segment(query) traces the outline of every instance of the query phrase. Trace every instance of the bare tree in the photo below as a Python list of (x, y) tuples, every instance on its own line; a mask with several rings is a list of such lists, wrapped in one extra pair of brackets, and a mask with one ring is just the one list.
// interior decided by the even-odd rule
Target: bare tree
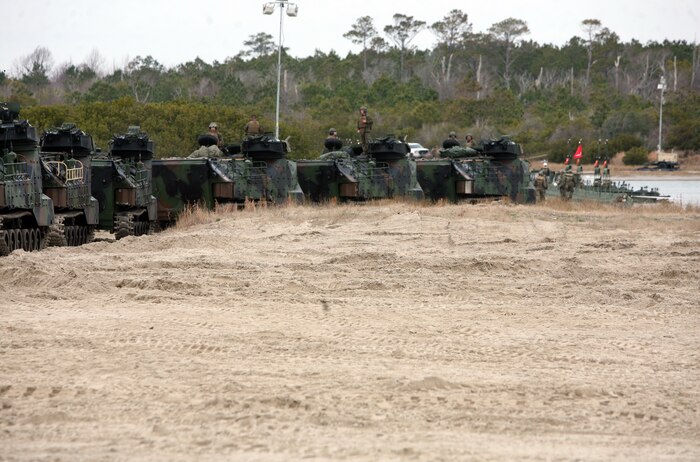
[(694, 87), (696, 76), (696, 70), (698, 66), (700, 51), (700, 47), (695, 43), (693, 44), (692, 65), (690, 85), (691, 91)]
[(49, 49), (45, 47), (37, 47), (33, 52), (28, 55), (20, 57), (17, 63), (17, 72), (20, 78), (24, 83), (38, 87), (47, 85), (49, 82), (49, 74), (53, 65), (53, 58)]
[(394, 25), (388, 25), (384, 27), (384, 31), (387, 35), (396, 45), (399, 50), (400, 57), (399, 76), (401, 81), (404, 77), (404, 58), (407, 51), (411, 49), (410, 44), (415, 37), (427, 24), (423, 21), (414, 20), (413, 16), (408, 16), (398, 13), (393, 15)]
[(105, 60), (103, 56), (99, 52), (95, 47), (88, 54), (85, 58), (83, 62), (84, 66), (94, 71), (97, 76), (102, 76), (104, 73), (104, 69)]
[(148, 102), (150, 94), (164, 70), (164, 67), (150, 55), (144, 58), (138, 56), (127, 64), (124, 74), (137, 102), (144, 103)]
[(498, 41), (502, 43), (504, 47), (504, 72), (503, 76), (506, 88), (510, 88), (510, 68), (513, 61), (513, 48), (517, 39), (521, 36), (530, 32), (526, 22), (522, 20), (514, 18), (508, 18), (500, 22), (493, 24), (488, 30), (491, 35)]
[(586, 46), (588, 61), (587, 59), (586, 82), (585, 81), (587, 87), (590, 82), (590, 73), (593, 62), (593, 48), (597, 37), (602, 27), (601, 21), (597, 19), (586, 19), (582, 21), (582, 25), (585, 35), (584, 39)]
[(450, 97), (452, 65), (455, 50), (458, 44), (463, 37), (470, 33), (472, 28), (468, 21), (468, 16), (460, 10), (454, 9), (440, 21), (434, 23), (429, 27), (438, 38), (438, 47), (444, 47), (446, 54), (439, 59), (439, 70), (431, 71), (431, 74), (438, 86), (440, 99), (445, 99)]
[(97, 75), (95, 71), (85, 64), (81, 64), (77, 66), (69, 62), (57, 66), (53, 76), (53, 81), (68, 94), (79, 92), (86, 92), (89, 87), (97, 80)]
[(345, 38), (351, 40), (352, 43), (362, 45), (363, 62), (363, 70), (366, 71), (367, 67), (367, 52), (368, 48), (372, 48), (373, 40), (378, 37), (378, 32), (375, 28), (371, 16), (364, 16), (357, 19), (357, 21), (352, 25), (351, 30), (342, 35)]

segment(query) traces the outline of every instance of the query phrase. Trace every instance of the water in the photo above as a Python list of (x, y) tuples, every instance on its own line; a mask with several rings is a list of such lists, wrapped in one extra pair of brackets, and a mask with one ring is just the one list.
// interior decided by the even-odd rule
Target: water
[[(655, 177), (611, 177), (612, 181), (619, 183), (624, 181), (631, 189), (638, 189), (645, 186), (650, 190), (656, 187), (661, 195), (668, 195), (671, 201), (680, 205), (686, 206), (691, 205), (696, 206), (700, 206), (700, 178), (692, 177)], [(583, 176), (584, 181), (593, 182), (593, 175), (585, 174)]]
[(651, 178), (647, 177), (641, 178), (616, 178), (615, 181), (620, 181), (624, 180), (633, 189), (637, 189), (644, 186), (648, 187), (648, 189), (657, 188), (660, 194), (670, 196), (670, 200), (675, 203), (685, 206), (689, 205), (700, 206), (700, 178), (690, 179), (692, 178)]

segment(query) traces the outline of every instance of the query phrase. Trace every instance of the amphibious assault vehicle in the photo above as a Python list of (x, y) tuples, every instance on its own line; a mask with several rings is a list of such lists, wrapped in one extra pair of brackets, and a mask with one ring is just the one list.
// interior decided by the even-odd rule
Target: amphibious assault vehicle
[(290, 200), (302, 203), (304, 196), (297, 179), (296, 164), (286, 158), (287, 152), (287, 144), (268, 135), (253, 136), (246, 139), (239, 145), (230, 145), (222, 151), (215, 146), (216, 141), (209, 136), (204, 135), (197, 138), (201, 147), (186, 158), (174, 158), (153, 160), (154, 190), (158, 203), (158, 219), (163, 225), (173, 221), (188, 205), (197, 204), (211, 210), (218, 204), (231, 203), (242, 206), (248, 201), (262, 201), (274, 203), (281, 203)]
[(35, 127), (31, 126), (28, 121), (19, 119), (19, 104), (0, 102), (0, 145), (2, 152), (0, 159), (0, 256), (4, 256), (17, 249), (29, 251), (39, 250), (47, 246), (49, 227), (54, 221), (54, 207), (52, 199), (43, 193), (42, 182), (42, 169), (38, 135)]
[(367, 153), (364, 153), (361, 146), (349, 146), (339, 150), (337, 145), (327, 147), (337, 149), (321, 155), (319, 159), (296, 161), (300, 184), (307, 198), (315, 203), (329, 200), (354, 201), (401, 197), (406, 197), (419, 200), (424, 198), (423, 190), (417, 179), (416, 162), (409, 157), (410, 149), (407, 144), (391, 135), (372, 140), (368, 144)]
[(297, 173), (297, 164), (287, 159), (289, 146), (287, 142), (276, 138), (268, 134), (247, 137), (241, 144), (239, 152), (236, 146), (229, 146), (228, 150), (233, 156), (225, 163), (235, 180), (235, 194), (238, 200), (261, 200), (273, 203), (283, 203), (289, 201), (300, 203), (304, 201), (304, 194), (299, 184)]
[(99, 216), (97, 200), (91, 195), (91, 164), (95, 149), (92, 137), (71, 123), (64, 123), (60, 127), (44, 131), (41, 138), (41, 162), (43, 178), (43, 192), (53, 200), (55, 217), (50, 229), (49, 246), (75, 246), (84, 244), (92, 241)]
[(530, 163), (522, 158), (521, 146), (505, 136), (497, 140), (485, 141), (479, 149), (457, 147), (441, 150), (439, 159), (422, 159), (417, 162), (418, 180), (425, 192), (426, 197), (433, 201), (444, 199), (451, 202), (466, 201), (494, 200), (506, 198), (515, 203), (535, 203), (536, 191), (530, 179)]
[(157, 225), (157, 200), (152, 194), (152, 164), (156, 143), (138, 126), (130, 126), (126, 133), (113, 136), (109, 143), (109, 152), (95, 157), (92, 163), (92, 190), (99, 203), (99, 222), (98, 227), (114, 233), (116, 239), (153, 233)]

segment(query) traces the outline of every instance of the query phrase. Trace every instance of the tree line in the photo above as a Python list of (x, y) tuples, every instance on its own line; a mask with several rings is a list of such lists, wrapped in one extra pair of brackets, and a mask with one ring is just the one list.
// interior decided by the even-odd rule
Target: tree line
[[(335, 127), (342, 138), (353, 139), (358, 107), (367, 106), (374, 121), (374, 135), (393, 134), (432, 147), (440, 144), (450, 130), (484, 140), (507, 134), (522, 144), (527, 154), (561, 161), (583, 139), (585, 159), (632, 149), (656, 149), (659, 136), (660, 80), (665, 78), (662, 136), (663, 149), (700, 150), (700, 85), (698, 75), (700, 48), (684, 41), (624, 42), (597, 19), (582, 19), (580, 33), (561, 46), (538, 43), (527, 38), (530, 32), (526, 21), (509, 17), (480, 32), (474, 31), (467, 14), (456, 8), (432, 25), (408, 15), (394, 14), (392, 23), (379, 30), (370, 16), (359, 17), (343, 35), (358, 48), (343, 58), (336, 53), (317, 50), (312, 57), (294, 58), (283, 49), (280, 109), (282, 138), (290, 137), (294, 157), (316, 157), (329, 127)], [(13, 73), (0, 72), (0, 98), (21, 103), (42, 130), (71, 119), (94, 136), (104, 147), (111, 134), (123, 132), (128, 125), (138, 123), (160, 144), (159, 155), (184, 155), (193, 150), (197, 134), (204, 131), (209, 121), (218, 121), (228, 142), (239, 140), (248, 115), (257, 114), (269, 131), (274, 131), (277, 76), (277, 48), (272, 35), (262, 32), (249, 36), (238, 55), (208, 64), (199, 58), (167, 69), (152, 56), (138, 56), (112, 72), (103, 71), (101, 55), (94, 51), (81, 64), (65, 63), (55, 66), (49, 49), (42, 47), (18, 59)], [(420, 50), (411, 44), (419, 33), (433, 33), (437, 43), (430, 49)]]

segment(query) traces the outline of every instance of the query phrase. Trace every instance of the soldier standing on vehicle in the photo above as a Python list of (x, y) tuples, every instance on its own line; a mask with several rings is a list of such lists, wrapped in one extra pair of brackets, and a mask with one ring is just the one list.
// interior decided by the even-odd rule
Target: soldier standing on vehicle
[(250, 136), (262, 134), (262, 126), (258, 121), (256, 115), (252, 115), (250, 121), (245, 124), (244, 129), (245, 135), (246, 137)]
[(337, 137), (337, 130), (334, 128), (330, 128), (328, 136), (324, 142), (324, 148), (323, 153), (338, 151), (342, 148), (343, 142)]
[(459, 146), (459, 141), (458, 143), (456, 132), (452, 131), (448, 134), (448, 138), (443, 141), (443, 149), (449, 149), (453, 147)]
[(357, 124), (357, 131), (360, 136), (360, 141), (363, 148), (363, 152), (366, 153), (368, 152), (368, 135), (372, 129), (373, 122), (371, 118), (367, 113), (367, 108), (363, 106), (359, 109), (360, 115)]
[(475, 142), (472, 135), (471, 134), (467, 134), (465, 138), (465, 147), (474, 149), (473, 148), (475, 147)]
[(218, 140), (217, 143), (217, 147), (222, 148), (223, 146), (223, 139), (221, 135), (218, 130), (218, 124), (215, 122), (211, 122), (209, 125), (209, 134), (213, 136)]

